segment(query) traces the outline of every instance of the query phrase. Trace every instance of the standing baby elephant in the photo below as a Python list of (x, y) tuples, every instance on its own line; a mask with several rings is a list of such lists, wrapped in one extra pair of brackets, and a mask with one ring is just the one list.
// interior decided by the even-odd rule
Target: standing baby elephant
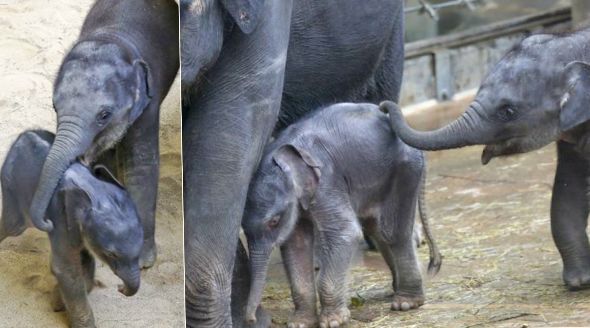
[(533, 151), (557, 140), (557, 164), (551, 202), (551, 227), (553, 238), (563, 260), (563, 279), (569, 290), (590, 289), (590, 242), (586, 232), (590, 210), (588, 189), (590, 185), (590, 50), (590, 27), (573, 33), (555, 35), (543, 34), (529, 36), (509, 51), (490, 71), (482, 82), (474, 100), (464, 114), (449, 124), (435, 131), (416, 131), (407, 125), (399, 108), (394, 103), (384, 102), (382, 106), (389, 108), (391, 121), (394, 131), (405, 143), (422, 150), (441, 150), (481, 144), (485, 146), (481, 156), (482, 164), (486, 164), (494, 158)]
[(178, 42), (178, 7), (173, 0), (97, 0), (90, 10), (84, 22), (79, 38), (64, 58), (54, 84), (53, 103), (57, 116), (57, 127), (55, 140), (45, 161), (31, 204), (31, 219), (35, 227), (48, 232), (53, 229), (53, 223), (47, 219), (46, 212), (57, 185), (71, 163), (82, 155), (89, 164), (98, 161), (103, 152), (116, 146), (117, 154), (117, 175), (125, 184), (138, 209), (144, 230), (145, 239), (141, 257), (142, 267), (151, 267), (157, 257), (154, 237), (159, 161), (159, 108), (175, 77), (179, 65)]
[[(93, 175), (88, 168), (78, 163), (74, 163), (67, 169), (54, 194), (48, 207), (47, 216), (54, 224), (54, 229), (49, 234), (52, 252), (51, 261), (51, 269), (58, 282), (55, 291), (56, 310), (67, 310), (72, 327), (95, 327), (94, 318), (86, 296), (94, 285), (95, 262), (91, 252), (105, 262), (124, 283), (118, 290), (126, 296), (133, 296), (140, 286), (140, 270), (139, 261), (143, 240), (143, 230), (134, 204), (129, 195), (104, 167), (96, 166), (95, 173), (99, 178)], [(0, 242), (8, 236), (17, 236), (25, 230), (30, 219), (29, 209), (44, 161), (54, 140), (54, 135), (46, 131), (27, 131), (20, 135), (9, 151), (1, 171), (2, 201), (3, 207), (0, 225)]]
[[(314, 275), (314, 242), (318, 242), (320, 268), (318, 286), (322, 309), (319, 321), (320, 327), (338, 327), (348, 322), (349, 317), (346, 281), (354, 251), (362, 234), (361, 223), (376, 242), (392, 273), (394, 292), (392, 310), (406, 310), (419, 307), (424, 301), (421, 275), (416, 255), (413, 234), (415, 210), (422, 183), (424, 160), (421, 152), (408, 146), (392, 135), (387, 117), (376, 105), (344, 103), (331, 106), (319, 111), (284, 130), (275, 141), (268, 145), (258, 170), (250, 186), (243, 225), (248, 242), (251, 259), (252, 284), (248, 302), (248, 320), (255, 321), (254, 313), (261, 300), (271, 249), (280, 244), (296, 310), (289, 323), (289, 327), (312, 327), (318, 323), (316, 308), (316, 291)], [(437, 272), (442, 261), (435, 244), (430, 239), (431, 259), (429, 271)], [(314, 241), (314, 229), (318, 239)]]

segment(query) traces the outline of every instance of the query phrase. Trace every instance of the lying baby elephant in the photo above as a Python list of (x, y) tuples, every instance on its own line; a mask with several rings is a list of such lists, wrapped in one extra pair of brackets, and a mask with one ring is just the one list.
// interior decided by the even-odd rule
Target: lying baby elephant
[[(126, 296), (133, 296), (137, 291), (140, 284), (139, 258), (143, 242), (143, 230), (133, 202), (128, 194), (104, 167), (97, 166), (94, 173), (98, 178), (86, 167), (78, 163), (73, 163), (67, 170), (51, 200), (47, 214), (56, 226), (49, 234), (52, 252), (51, 261), (51, 269), (58, 282), (55, 292), (57, 310), (63, 310), (64, 305), (68, 313), (72, 327), (95, 327), (93, 315), (87, 299), (87, 293), (91, 291), (94, 284), (95, 261), (91, 253), (103, 260), (124, 283), (118, 290)], [(30, 220), (29, 209), (45, 159), (54, 140), (54, 135), (46, 131), (27, 131), (20, 135), (9, 151), (1, 171), (2, 201), (3, 207), (0, 225), (0, 242), (7, 237), (20, 235), (27, 227)]]
[[(420, 306), (424, 301), (421, 275), (416, 255), (413, 230), (416, 205), (423, 182), (424, 160), (421, 151), (411, 148), (392, 135), (387, 116), (374, 104), (337, 104), (318, 111), (283, 131), (266, 149), (258, 170), (251, 183), (247, 200), (243, 226), (248, 242), (251, 261), (252, 283), (248, 302), (247, 315), (250, 322), (255, 321), (254, 313), (261, 300), (270, 254), (274, 246), (279, 244), (290, 283), (296, 309), (288, 327), (309, 327), (317, 325), (316, 290), (314, 275), (314, 243), (318, 242), (317, 248), (320, 266), (318, 286), (322, 309), (319, 321), (320, 327), (337, 327), (347, 323), (350, 318), (346, 282), (355, 248), (362, 237), (361, 224), (376, 242), (392, 273), (394, 292), (392, 310), (406, 310)], [(430, 239), (431, 255), (429, 271), (435, 273), (440, 269), (441, 257), (435, 244)]]

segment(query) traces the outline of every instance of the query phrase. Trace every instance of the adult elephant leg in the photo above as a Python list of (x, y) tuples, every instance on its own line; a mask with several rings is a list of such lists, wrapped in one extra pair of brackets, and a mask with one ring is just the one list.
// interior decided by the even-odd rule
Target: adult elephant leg
[(383, 52), (383, 58), (380, 65), (375, 72), (375, 83), (369, 87), (365, 100), (366, 101), (377, 104), (385, 100), (390, 100), (397, 103), (399, 99), (403, 77), (404, 61), (404, 18), (403, 5), (396, 6), (397, 11), (392, 13), (392, 19), (395, 20), (395, 26)]
[(118, 175), (122, 180), (135, 204), (144, 230), (144, 242), (140, 260), (141, 268), (148, 268), (154, 265), (156, 258), (155, 229), (155, 220), (159, 173), (159, 104), (151, 104), (131, 127), (117, 148), (117, 157)]
[(187, 326), (192, 327), (231, 327), (231, 281), (241, 220), (250, 179), (259, 161), (263, 149), (277, 120), (282, 91), (291, 17), (292, 1), (265, 1), (260, 23), (251, 34), (245, 35), (237, 28), (226, 40), (224, 47), (216, 64), (207, 74), (198, 95), (193, 95), (183, 121), (183, 145), (186, 287)]
[(590, 288), (590, 246), (586, 232), (589, 211), (588, 198), (588, 181), (590, 162), (580, 156), (574, 149), (574, 145), (559, 141), (558, 146), (558, 164), (553, 188), (551, 210), (551, 225), (553, 237), (562, 258), (564, 267), (563, 278), (568, 288), (572, 290)]

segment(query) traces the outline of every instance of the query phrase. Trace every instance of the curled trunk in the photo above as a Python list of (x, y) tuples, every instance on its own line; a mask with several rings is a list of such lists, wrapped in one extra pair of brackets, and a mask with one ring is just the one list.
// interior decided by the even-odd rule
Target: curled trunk
[(71, 123), (64, 123), (59, 125), (57, 133), (53, 144), (44, 163), (38, 185), (33, 198), (30, 210), (31, 218), (34, 225), (39, 229), (45, 231), (51, 231), (53, 228), (53, 223), (45, 218), (46, 211), (49, 205), (51, 199), (64, 173), (75, 159), (82, 154), (86, 147), (82, 142), (84, 134), (80, 127)]
[(482, 132), (478, 128), (480, 119), (475, 107), (475, 103), (457, 119), (446, 126), (434, 131), (417, 131), (408, 126), (398, 105), (390, 101), (386, 101), (380, 104), (381, 111), (389, 113), (392, 129), (399, 138), (407, 144), (415, 148), (423, 150), (439, 150), (457, 148), (472, 145), (485, 143)]
[(261, 301), (266, 279), (270, 256), (271, 251), (267, 249), (258, 249), (255, 247), (250, 247), (250, 259), (251, 283), (246, 312), (246, 321), (251, 324), (256, 323), (256, 312)]

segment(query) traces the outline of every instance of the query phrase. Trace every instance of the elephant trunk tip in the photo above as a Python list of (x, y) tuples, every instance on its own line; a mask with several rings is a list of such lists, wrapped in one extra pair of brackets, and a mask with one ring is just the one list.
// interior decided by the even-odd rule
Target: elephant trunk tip
[(132, 296), (136, 294), (139, 288), (139, 286), (135, 287), (130, 287), (126, 285), (118, 285), (118, 291), (122, 294), (128, 297)]
[(246, 317), (246, 322), (251, 325), (255, 324), (257, 322), (256, 313), (257, 306), (250, 306), (250, 304), (247, 308)]
[[(45, 232), (49, 232), (53, 230), (53, 221), (45, 219), (45, 213), (47, 209), (47, 206), (43, 206), (39, 207), (32, 206), (30, 210), (31, 212), (31, 220), (33, 224), (36, 228)], [(32, 202), (35, 204), (35, 201)]]
[(493, 158), (495, 156), (494, 153), (490, 147), (486, 146), (483, 151), (481, 157), (481, 161), (482, 165), (487, 165)]

